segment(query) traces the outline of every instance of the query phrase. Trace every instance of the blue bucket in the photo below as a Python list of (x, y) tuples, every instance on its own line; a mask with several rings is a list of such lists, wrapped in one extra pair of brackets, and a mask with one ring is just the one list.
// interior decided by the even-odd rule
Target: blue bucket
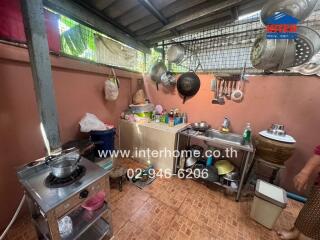
[(91, 131), (90, 134), (91, 140), (95, 145), (94, 154), (95, 152), (95, 157), (101, 158), (102, 157), (106, 157), (110, 155), (110, 154), (114, 149), (114, 141), (116, 130), (117, 129), (113, 128), (111, 129), (100, 131)]

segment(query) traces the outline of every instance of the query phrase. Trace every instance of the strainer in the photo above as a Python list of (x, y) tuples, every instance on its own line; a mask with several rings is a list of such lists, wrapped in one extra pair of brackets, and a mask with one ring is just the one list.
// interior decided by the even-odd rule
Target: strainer
[(291, 66), (294, 67), (299, 66), (306, 63), (311, 60), (311, 59), (320, 49), (320, 35), (314, 30), (310, 28), (303, 26), (299, 26), (298, 28), (296, 42), (296, 46), (295, 61), (293, 65)]

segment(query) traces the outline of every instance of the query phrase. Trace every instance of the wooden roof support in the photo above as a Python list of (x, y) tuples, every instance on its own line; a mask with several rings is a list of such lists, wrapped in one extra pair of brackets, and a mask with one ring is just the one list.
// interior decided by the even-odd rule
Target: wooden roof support
[(21, 0), (23, 11), (25, 30), (27, 38), (28, 48), (34, 84), (38, 109), (40, 116), (40, 120), (44, 128), (49, 144), (51, 150), (59, 148), (61, 144), (60, 142), (60, 138), (58, 122), (58, 117), (54, 93), (54, 88), (52, 78), (51, 66), (49, 54), (49, 50), (44, 20), (44, 12), (42, 0)]
[(140, 42), (134, 39), (133, 37), (119, 29), (109, 22), (80, 5), (71, 0), (43, 0), (44, 4), (49, 8), (60, 13), (65, 15), (79, 22), (100, 32), (131, 47), (146, 53), (150, 53), (150, 49)]
[(158, 32), (162, 32), (167, 31), (184, 24), (206, 16), (225, 9), (230, 8), (234, 6), (239, 4), (242, 0), (226, 0), (207, 8), (201, 10), (185, 17), (169, 23), (157, 31)]

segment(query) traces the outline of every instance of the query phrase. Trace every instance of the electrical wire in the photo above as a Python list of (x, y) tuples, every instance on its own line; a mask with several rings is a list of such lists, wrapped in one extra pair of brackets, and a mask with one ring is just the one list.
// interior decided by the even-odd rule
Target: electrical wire
[(6, 235), (8, 231), (11, 227), (12, 225), (15, 221), (19, 213), (20, 212), (26, 197), (25, 194), (24, 194), (16, 211), (8, 226), (6, 228), (0, 237), (0, 240), (3, 240)]

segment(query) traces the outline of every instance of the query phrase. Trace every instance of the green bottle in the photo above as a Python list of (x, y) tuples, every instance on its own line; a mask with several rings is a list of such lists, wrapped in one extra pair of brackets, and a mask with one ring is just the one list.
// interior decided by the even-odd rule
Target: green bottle
[(243, 144), (247, 144), (251, 142), (252, 129), (251, 128), (250, 123), (247, 123), (245, 130), (244, 128), (243, 137)]

